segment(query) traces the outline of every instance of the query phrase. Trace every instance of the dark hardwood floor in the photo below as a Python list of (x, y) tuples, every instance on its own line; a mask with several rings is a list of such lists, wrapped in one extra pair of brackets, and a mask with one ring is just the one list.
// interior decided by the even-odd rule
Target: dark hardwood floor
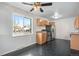
[[(56, 39), (57, 40), (50, 41), (43, 45), (41, 45), (35, 44), (28, 48), (29, 49), (25, 48), (24, 47), (24, 51), (22, 50), (21, 49), (21, 53), (17, 54), (16, 53), (15, 51), (15, 57), (16, 55), (19, 56), (78, 56), (79, 54), (79, 53), (77, 53), (71, 52), (70, 45), (70, 41), (68, 40)], [(9, 56), (11, 55), (10, 53)], [(19, 52), (19, 51), (18, 50), (18, 52)]]

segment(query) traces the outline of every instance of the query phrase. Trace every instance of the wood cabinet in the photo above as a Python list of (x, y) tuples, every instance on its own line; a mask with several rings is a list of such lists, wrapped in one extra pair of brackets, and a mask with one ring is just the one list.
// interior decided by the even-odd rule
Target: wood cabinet
[(41, 31), (37, 32), (36, 33), (36, 40), (37, 44), (40, 44), (41, 45), (47, 42), (47, 32)]
[(40, 26), (44, 26), (49, 25), (49, 21), (47, 20), (41, 19), (37, 19), (37, 25)]
[(50, 25), (55, 26), (55, 22), (46, 20), (44, 19), (37, 19), (37, 25), (39, 26), (43, 26)]
[(51, 21), (50, 20), (49, 25), (53, 25), (51, 26), (55, 27), (55, 22)]
[(76, 29), (79, 29), (79, 17), (78, 15), (75, 19), (74, 26)]
[(75, 33), (71, 34), (70, 48), (72, 49), (79, 50), (79, 33)]

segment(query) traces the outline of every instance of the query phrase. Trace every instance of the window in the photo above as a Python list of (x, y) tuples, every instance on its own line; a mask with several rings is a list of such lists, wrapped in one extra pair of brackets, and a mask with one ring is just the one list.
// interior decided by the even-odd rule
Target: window
[(32, 19), (22, 16), (17, 15), (13, 15), (13, 34), (14, 36), (18, 35), (22, 35), (31, 34), (32, 32)]

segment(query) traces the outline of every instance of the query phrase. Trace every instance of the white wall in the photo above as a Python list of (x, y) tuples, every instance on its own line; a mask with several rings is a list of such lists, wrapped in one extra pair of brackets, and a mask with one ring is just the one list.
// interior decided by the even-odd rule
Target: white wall
[(74, 32), (74, 22), (75, 18), (73, 17), (69, 18), (68, 18), (55, 20), (56, 24), (56, 38), (59, 39), (63, 39), (70, 40), (70, 36), (71, 32)]
[[(26, 13), (27, 12), (14, 7), (9, 7), (11, 6), (7, 7), (9, 6), (3, 3), (0, 3), (0, 55), (2, 55), (10, 52), (21, 48), (26, 47), (32, 44), (36, 43), (35, 39), (36, 41), (35, 36), (35, 30), (36, 32), (35, 27), (36, 27), (34, 22), (36, 21), (33, 22), (33, 34), (32, 35), (28, 35), (16, 37), (12, 37), (12, 23), (11, 18), (12, 20), (11, 16), (12, 18), (12, 13), (15, 12), (21, 13), (22, 14), (26, 16), (30, 14)], [(33, 17), (32, 17), (33, 19), (35, 18)], [(30, 15), (29, 17), (31, 17)]]

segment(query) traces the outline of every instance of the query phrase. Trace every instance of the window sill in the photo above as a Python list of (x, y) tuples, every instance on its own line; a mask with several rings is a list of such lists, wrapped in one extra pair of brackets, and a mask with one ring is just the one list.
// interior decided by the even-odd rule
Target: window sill
[(34, 33), (13, 33), (12, 37), (17, 37), (21, 36), (32, 35)]

